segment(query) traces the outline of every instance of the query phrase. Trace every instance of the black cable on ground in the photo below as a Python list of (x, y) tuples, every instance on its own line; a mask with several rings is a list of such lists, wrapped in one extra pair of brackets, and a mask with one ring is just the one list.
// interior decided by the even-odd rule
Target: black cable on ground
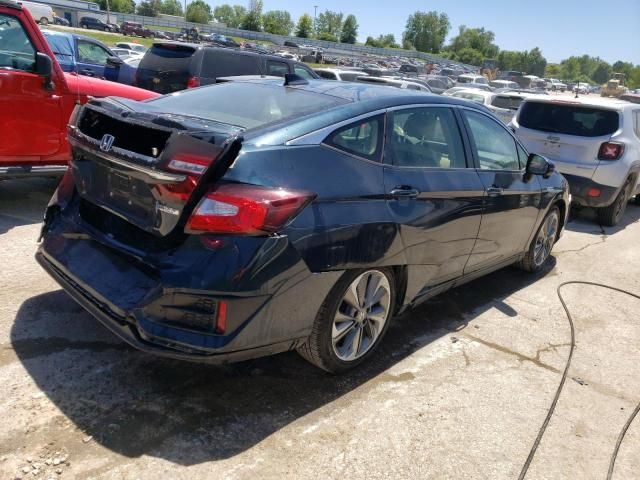
[[(627, 295), (640, 300), (640, 295), (635, 294), (620, 288), (594, 282), (584, 281), (568, 281), (559, 285), (556, 292), (565, 312), (570, 325), (571, 341), (570, 349), (565, 368), (562, 375), (561, 380), (545, 419), (532, 446), (526, 461), (522, 468), (518, 479), (523, 480), (526, 475), (548, 425), (552, 417), (565, 383), (571, 363), (575, 346), (575, 330), (572, 316), (562, 295), (561, 290), (564, 286), (573, 285), (588, 285), (607, 289)], [(611, 480), (615, 464), (620, 446), (629, 427), (640, 410), (640, 402), (634, 410), (623, 427), (618, 436), (615, 447), (610, 460), (607, 476), (607, 480)]]

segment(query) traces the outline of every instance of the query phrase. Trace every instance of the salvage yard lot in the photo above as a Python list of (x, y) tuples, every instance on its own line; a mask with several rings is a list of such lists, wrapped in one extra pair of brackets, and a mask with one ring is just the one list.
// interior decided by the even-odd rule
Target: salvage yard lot
[[(640, 220), (640, 208), (631, 204), (618, 227), (601, 229), (587, 210), (574, 214), (546, 272), (533, 277), (510, 267), (445, 294), (394, 320), (377, 356), (355, 371), (341, 376), (327, 376), (292, 353), (224, 367), (205, 366), (152, 357), (125, 346), (71, 300), (33, 259), (41, 215), (55, 186), (55, 180), (37, 179), (0, 183), (0, 338), (0, 375), (3, 427), (0, 433), (0, 478), (122, 479), (263, 478), (473, 478), (508, 479), (518, 475), (549, 407), (569, 350), (569, 327), (555, 292), (558, 284), (571, 280), (592, 280), (640, 293)], [(604, 478), (618, 433), (640, 398), (638, 301), (593, 287), (570, 286), (564, 291), (576, 322), (577, 346), (567, 384), (527, 478)], [(640, 422), (630, 427), (616, 462), (615, 479), (635, 479), (640, 468)]]

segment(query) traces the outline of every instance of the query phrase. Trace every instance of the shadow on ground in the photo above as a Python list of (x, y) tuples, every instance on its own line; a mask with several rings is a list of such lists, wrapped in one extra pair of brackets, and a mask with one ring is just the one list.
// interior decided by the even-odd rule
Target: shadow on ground
[[(293, 352), (228, 366), (218, 367), (161, 359), (133, 350), (113, 337), (96, 321), (82, 310), (61, 290), (34, 297), (23, 303), (17, 314), (12, 331), (12, 346), (17, 356), (38, 386), (76, 427), (105, 447), (128, 458), (148, 455), (187, 465), (232, 457), (246, 450), (292, 422), (328, 404), (368, 382), (402, 381), (385, 371), (414, 352), (446, 334), (464, 329), (474, 318), (490, 308), (498, 308), (509, 316), (516, 316), (517, 312), (503, 302), (506, 297), (553, 271), (555, 262), (553, 258), (547, 271), (534, 275), (508, 268), (444, 294), (393, 320), (380, 349), (371, 361), (353, 372), (339, 376), (330, 376), (308, 364)], [(33, 332), (47, 332), (47, 337), (33, 337)]]
[(0, 181), (0, 234), (5, 233), (15, 227), (41, 222), (47, 205), (60, 179), (54, 178), (35, 178), (33, 179)]
[(576, 207), (572, 208), (568, 224), (566, 225), (566, 229), (571, 231), (596, 235), (613, 235), (621, 231), (640, 220), (640, 206), (636, 205), (631, 201), (628, 205), (625, 213), (619, 224), (614, 227), (605, 227), (600, 225), (597, 218), (596, 210), (592, 208), (580, 207)]

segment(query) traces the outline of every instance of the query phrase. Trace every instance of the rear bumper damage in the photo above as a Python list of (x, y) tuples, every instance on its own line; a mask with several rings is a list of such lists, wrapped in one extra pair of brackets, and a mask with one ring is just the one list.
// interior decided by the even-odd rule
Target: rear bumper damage
[[(190, 236), (184, 243), (165, 252), (147, 252), (146, 257), (123, 249), (112, 236), (102, 235), (78, 216), (77, 197), (64, 209), (49, 208), (36, 260), (63, 288), (69, 295), (117, 336), (137, 349), (164, 357), (218, 364), (239, 361), (294, 349), (303, 342), (310, 333), (315, 315), (324, 299), (342, 272), (311, 273), (286, 237), (246, 238), (228, 238), (207, 249), (200, 236)], [(225, 329), (219, 330), (216, 321), (219, 304), (224, 302), (226, 315)]]
[(583, 206), (599, 208), (609, 206), (615, 199), (618, 193), (619, 188), (609, 186), (600, 184), (589, 178), (563, 173), (569, 184), (573, 203)]

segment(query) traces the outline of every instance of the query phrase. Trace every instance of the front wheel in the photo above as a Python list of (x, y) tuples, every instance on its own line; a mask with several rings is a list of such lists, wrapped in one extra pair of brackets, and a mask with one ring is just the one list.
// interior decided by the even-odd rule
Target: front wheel
[(387, 330), (395, 303), (395, 292), (393, 272), (388, 268), (347, 271), (331, 290), (321, 307), (314, 322), (312, 332), (305, 343), (297, 351), (307, 360), (320, 368), (332, 373), (338, 373), (351, 369), (367, 359), (377, 347)]
[(521, 269), (531, 272), (536, 272), (542, 269), (550, 256), (553, 247), (557, 239), (558, 233), (560, 226), (560, 211), (558, 207), (553, 207), (547, 214), (533, 239), (525, 256), (518, 264)]

